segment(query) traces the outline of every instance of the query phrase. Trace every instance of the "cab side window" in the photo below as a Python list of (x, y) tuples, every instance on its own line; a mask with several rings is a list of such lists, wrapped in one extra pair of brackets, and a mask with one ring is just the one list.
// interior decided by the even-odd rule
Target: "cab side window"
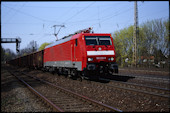
[(75, 45), (78, 46), (78, 40), (76, 38), (75, 43)]

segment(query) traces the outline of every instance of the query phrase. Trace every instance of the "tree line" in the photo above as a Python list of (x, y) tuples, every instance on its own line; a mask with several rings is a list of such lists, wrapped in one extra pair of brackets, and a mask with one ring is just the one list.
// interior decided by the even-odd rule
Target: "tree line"
[(30, 41), (28, 45), (26, 45), (28, 46), (24, 48), (19, 51), (20, 52), (16, 54), (15, 52), (8, 48), (6, 49), (4, 49), (1, 44), (1, 63), (9, 60), (14, 59), (21, 56), (27, 55), (34, 52), (39, 50), (43, 50), (46, 46), (50, 44), (51, 43), (45, 43), (47, 42), (44, 43), (39, 47), (37, 43), (35, 43), (37, 42), (33, 40), (31, 41)]
[[(169, 52), (169, 40), (170, 42), (169, 35), (169, 20), (156, 19), (154, 20), (153, 20), (145, 22), (139, 26), (139, 31), (138, 29), (139, 35), (139, 36), (137, 40), (137, 65), (138, 67), (142, 66), (146, 66), (150, 67), (154, 66), (158, 67), (163, 66), (168, 66)], [(129, 26), (129, 27), (122, 29), (113, 33), (112, 35), (116, 52), (116, 58), (118, 65), (122, 67), (127, 66), (132, 66), (133, 46), (133, 26)]]

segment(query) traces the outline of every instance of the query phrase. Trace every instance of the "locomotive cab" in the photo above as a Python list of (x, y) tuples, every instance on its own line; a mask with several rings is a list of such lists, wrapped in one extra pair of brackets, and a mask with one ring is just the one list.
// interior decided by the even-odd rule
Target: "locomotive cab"
[(112, 39), (110, 34), (89, 34), (84, 36), (85, 42), (86, 47), (87, 57), (86, 71), (91, 72), (96, 74), (96, 73), (100, 75), (100, 74), (102, 75), (106, 73), (114, 73), (112, 72), (118, 73), (118, 66), (116, 62), (115, 50), (114, 48), (113, 39)]

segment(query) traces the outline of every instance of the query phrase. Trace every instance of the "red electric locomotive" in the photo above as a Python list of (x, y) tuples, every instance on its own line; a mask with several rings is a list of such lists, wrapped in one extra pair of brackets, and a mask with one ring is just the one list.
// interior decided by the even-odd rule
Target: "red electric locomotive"
[[(44, 67), (45, 69), (53, 72), (57, 71), (59, 73), (65, 72), (68, 75), (74, 76), (81, 75), (81, 77), (87, 77), (97, 75), (104, 75), (100, 73), (104, 73), (113, 72), (118, 73), (118, 66), (116, 62), (116, 57), (113, 40), (111, 36), (111, 34), (95, 33), (91, 33), (91, 28), (83, 30), (81, 30), (75, 33), (65, 37), (47, 46), (44, 50)], [(96, 74), (91, 74), (94, 73)]]

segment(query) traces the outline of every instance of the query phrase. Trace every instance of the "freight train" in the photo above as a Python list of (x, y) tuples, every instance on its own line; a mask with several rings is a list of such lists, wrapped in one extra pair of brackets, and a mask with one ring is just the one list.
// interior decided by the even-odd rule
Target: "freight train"
[(73, 77), (77, 77), (79, 76), (83, 78), (84, 77), (90, 77), (95, 76), (99, 77), (104, 74), (107, 73), (118, 73), (118, 66), (116, 62), (116, 55), (113, 40), (111, 34), (99, 33), (95, 33), (91, 32), (92, 28), (90, 26), (90, 28), (78, 31), (73, 34), (66, 36), (59, 40), (45, 47), (45, 49), (40, 51), (35, 52), (12, 60), (7, 63), (11, 64), (16, 65), (24, 67), (30, 67), (39, 68), (43, 70), (48, 71), (55, 73), (56, 72), (59, 74), (65, 74)]

